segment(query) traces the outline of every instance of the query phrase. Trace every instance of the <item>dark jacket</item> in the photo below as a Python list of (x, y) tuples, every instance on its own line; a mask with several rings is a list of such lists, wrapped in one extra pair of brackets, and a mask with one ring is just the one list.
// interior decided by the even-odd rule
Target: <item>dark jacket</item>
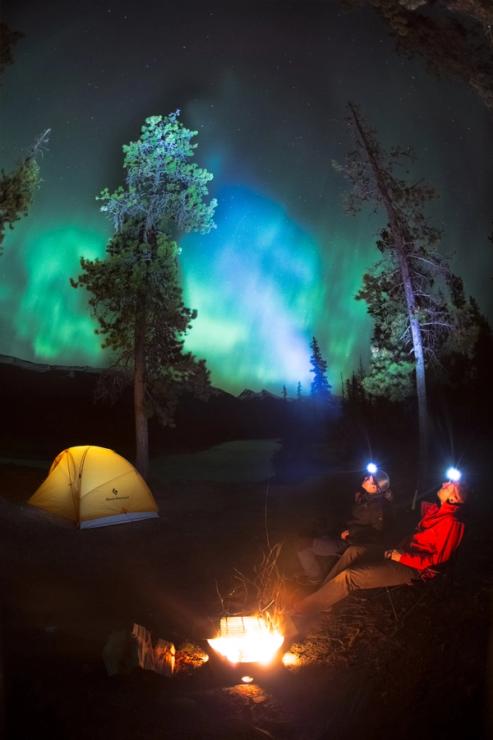
[(392, 492), (388, 490), (382, 493), (369, 494), (363, 491), (359, 492), (355, 495), (355, 502), (352, 508), (352, 517), (347, 524), (347, 528), (349, 531), (348, 544), (354, 545), (358, 544), (378, 544), (383, 543), (383, 537), (384, 531), (388, 528), (391, 517), (391, 512)]

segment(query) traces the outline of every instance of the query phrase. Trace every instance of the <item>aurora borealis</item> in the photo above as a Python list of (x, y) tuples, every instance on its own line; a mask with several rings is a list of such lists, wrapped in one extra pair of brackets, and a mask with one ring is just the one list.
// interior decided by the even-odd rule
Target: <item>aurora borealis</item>
[(104, 3), (94, 0), (76, 5), (57, 0), (47, 5), (11, 0), (3, 5), (8, 25), (25, 33), (3, 82), (0, 163), (8, 169), (41, 129), (52, 127), (51, 145), (41, 164), (44, 181), (32, 211), (7, 238), (0, 264), (0, 352), (40, 362), (99, 365), (105, 364), (83, 294), (70, 288), (69, 277), (77, 275), (79, 257), (102, 255), (109, 228), (94, 198), (103, 186), (115, 187), (121, 180), (121, 146), (137, 136), (144, 117), (181, 108), (183, 124), (198, 130), (197, 161), (214, 173), (210, 194), (218, 198), (217, 229), (209, 235), (183, 239), (181, 263), (187, 305), (199, 310), (187, 346), (208, 361), (214, 384), (236, 393), (246, 387), (280, 392), (284, 383), (292, 396), (298, 381), (309, 384), (309, 341), (315, 335), (329, 364), (329, 380), (338, 391), (341, 374), (347, 376), (368, 353), (369, 324), (363, 305), (353, 299), (365, 270), (377, 257), (373, 240), (380, 221), (367, 213), (352, 219), (343, 213), (340, 198), (345, 185), (331, 168), (331, 159), (341, 160), (349, 144), (343, 124), (347, 99), (357, 100), (386, 143), (413, 144), (417, 155), (416, 174), (434, 184), (441, 196), (433, 211), (434, 222), (444, 230), (444, 250), (455, 255), (453, 265), (491, 320), (493, 313), (490, 277), (493, 273), (493, 250), (489, 249), (493, 168), (491, 118), (463, 83), (432, 78), (420, 63), (397, 57), (383, 27), (367, 10), (344, 11), (338, 2), (193, 3), (133, 2)]

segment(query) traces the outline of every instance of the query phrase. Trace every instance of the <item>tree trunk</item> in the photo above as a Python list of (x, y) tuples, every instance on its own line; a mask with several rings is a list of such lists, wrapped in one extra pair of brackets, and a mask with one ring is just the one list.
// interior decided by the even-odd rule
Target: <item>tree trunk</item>
[(145, 408), (145, 390), (146, 386), (145, 369), (145, 315), (141, 307), (136, 316), (134, 352), (134, 407), (135, 427), (136, 449), (136, 468), (145, 480), (148, 476), (149, 460), (148, 427), (148, 420)]
[[(399, 250), (400, 271), (403, 282), (408, 316), (411, 332), (415, 362), (416, 385), (418, 412), (418, 433), (419, 437), (418, 448), (418, 474), (417, 489), (422, 488), (424, 471), (426, 467), (428, 447), (428, 415), (426, 386), (424, 353), (421, 329), (416, 313), (416, 305), (414, 292), (405, 255)], [(402, 235), (398, 236), (402, 239)]]
[(349, 104), (350, 109), (373, 172), (377, 186), (385, 206), (393, 240), (398, 256), (400, 271), (404, 289), (408, 319), (410, 325), (415, 363), (416, 385), (418, 412), (419, 447), (418, 475), (417, 488), (421, 487), (426, 464), (428, 436), (428, 417), (426, 387), (424, 354), (421, 328), (417, 316), (415, 296), (406, 255), (406, 236), (386, 183), (383, 171), (359, 118), (354, 106)]

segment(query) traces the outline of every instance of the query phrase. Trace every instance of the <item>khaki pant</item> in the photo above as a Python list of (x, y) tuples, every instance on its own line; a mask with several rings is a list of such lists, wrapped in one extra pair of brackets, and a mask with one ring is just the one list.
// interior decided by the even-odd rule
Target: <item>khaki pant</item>
[(301, 614), (310, 614), (329, 609), (334, 604), (347, 596), (352, 590), (367, 589), (408, 584), (418, 575), (418, 571), (393, 560), (385, 559), (383, 548), (376, 546), (350, 546), (343, 554), (330, 572), (322, 585), (318, 590), (304, 598), (299, 604), (297, 610)]

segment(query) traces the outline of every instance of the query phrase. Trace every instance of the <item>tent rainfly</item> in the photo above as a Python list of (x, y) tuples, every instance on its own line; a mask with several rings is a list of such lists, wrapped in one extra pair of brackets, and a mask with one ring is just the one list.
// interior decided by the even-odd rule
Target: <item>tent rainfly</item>
[(86, 445), (72, 447), (61, 452), (52, 463), (48, 476), (28, 501), (29, 504), (40, 508), (50, 513), (72, 520), (81, 528), (94, 528), (150, 518), (158, 517), (157, 505), (148, 486), (131, 463), (110, 449)]

